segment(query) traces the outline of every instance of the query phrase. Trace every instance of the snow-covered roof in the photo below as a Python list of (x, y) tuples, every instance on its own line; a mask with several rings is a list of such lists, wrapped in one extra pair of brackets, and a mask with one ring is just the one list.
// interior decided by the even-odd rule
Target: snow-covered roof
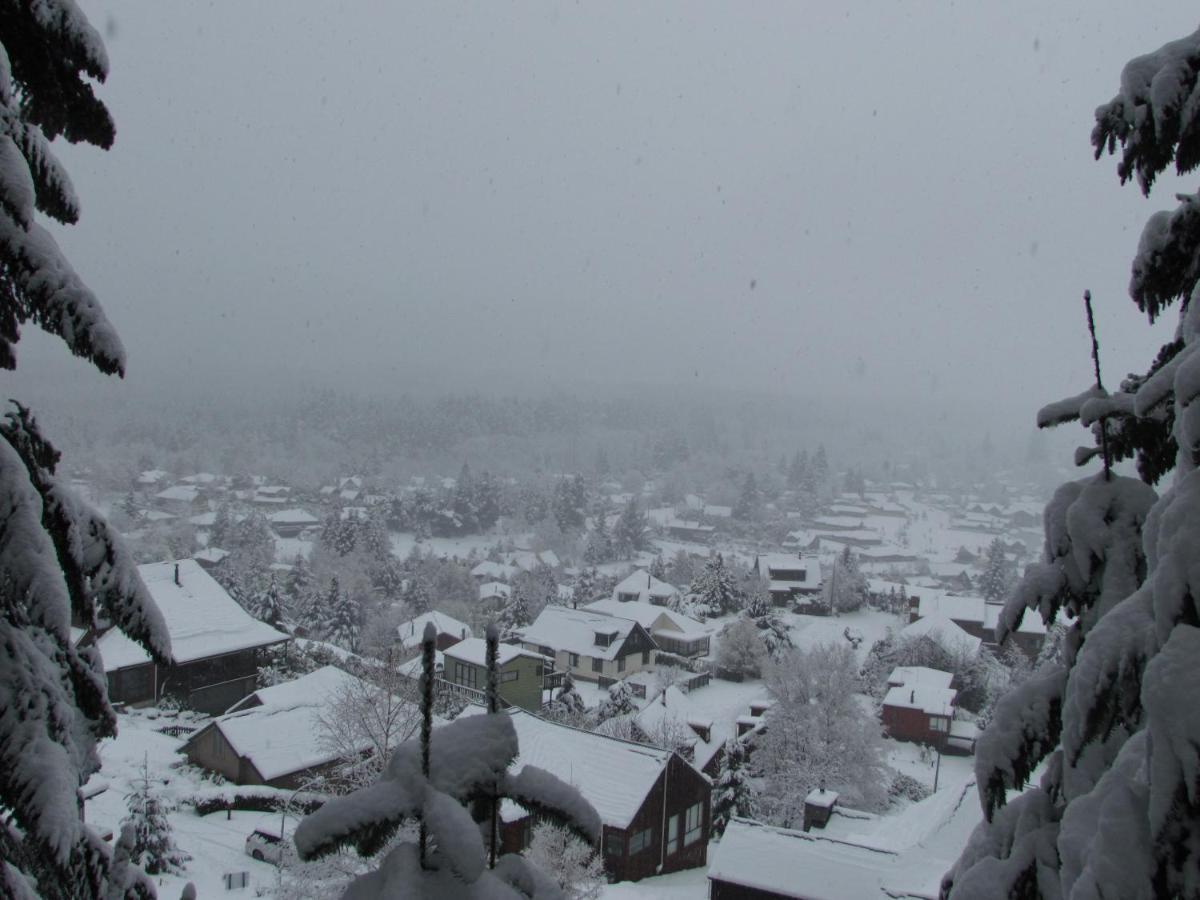
[(885, 697), (882, 705), (895, 708), (919, 709), (930, 715), (952, 716), (957, 693), (954, 689), (924, 685), (903, 685), (890, 688)]
[(511, 587), (503, 582), (492, 581), (480, 585), (479, 590), (479, 595), (481, 600), (502, 599), (508, 599), (511, 595)]
[(728, 518), (732, 517), (733, 513), (732, 507), (721, 505), (710, 505), (703, 506), (703, 514), (710, 517), (717, 518)]
[[(192, 558), (175, 562), (146, 564), (138, 567), (139, 574), (161, 612), (171, 638), (173, 660), (179, 664), (290, 640), (287, 635), (253, 618)], [(149, 663), (151, 659), (144, 649), (115, 628), (103, 633), (96, 643), (108, 671)], [(175, 581), (175, 565), (179, 570), (179, 585)]]
[(520, 752), (510, 771), (517, 773), (527, 764), (544, 769), (577, 788), (595, 808), (604, 824), (619, 829), (628, 828), (671, 757), (671, 752), (549, 722), (522, 710), (510, 711), (518, 737)]
[[(544, 608), (535, 621), (522, 631), (522, 642), (548, 647), (556, 651), (564, 651), (608, 660), (615, 659), (625, 640), (637, 624), (634, 620), (587, 611), (551, 605)], [(616, 635), (608, 646), (598, 646), (594, 639), (598, 632), (611, 633)]]
[[(731, 819), (720, 842), (711, 851), (708, 878), (755, 889), (814, 900), (875, 900), (886, 898), (938, 898), (941, 879), (961, 853), (974, 827), (982, 817), (972, 780), (958, 788), (946, 788), (892, 816), (880, 817), (863, 814), (842, 818), (836, 808), (827, 828), (808, 832), (783, 829), (739, 818)], [(845, 828), (836, 827), (840, 818), (845, 819)]]
[(137, 483), (146, 485), (155, 484), (169, 477), (170, 473), (164, 470), (158, 469), (150, 469), (140, 473), (137, 478)]
[(978, 654), (983, 640), (969, 634), (954, 622), (945, 616), (935, 615), (919, 619), (905, 627), (897, 634), (900, 639), (909, 639), (926, 636), (936, 641), (948, 652), (972, 656)]
[(212, 473), (205, 472), (202, 472), (182, 477), (181, 482), (198, 485), (205, 485), (212, 484), (218, 480), (219, 476)]
[[(1039, 634), (1044, 635), (1048, 632), (1046, 626), (1039, 613), (1028, 609), (1023, 616), (1019, 627), (1015, 629), (1017, 633), (1028, 634)], [(985, 604), (983, 624), (985, 628), (994, 631), (1003, 608), (1000, 604)]]
[(403, 651), (419, 648), (422, 642), (424, 629), (427, 623), (432, 623), (439, 634), (449, 634), (461, 639), (471, 637), (471, 628), (464, 623), (444, 613), (437, 611), (429, 611), (399, 625), (397, 629), (398, 641)]
[(219, 563), (229, 555), (228, 551), (215, 547), (207, 547), (193, 554), (193, 558), (199, 562), (206, 562), (214, 564)]
[(825, 808), (831, 808), (837, 800), (839, 796), (838, 792), (821, 788), (817, 788), (809, 792), (805, 799), (805, 804)]
[[(779, 589), (804, 588), (818, 589), (821, 583), (821, 574), (819, 561), (814, 557), (801, 557), (793, 554), (777, 553), (759, 554), (758, 561), (758, 571), (772, 582), (772, 590), (778, 583)], [(777, 573), (782, 572), (803, 572), (804, 577), (800, 580), (791, 577), (781, 578)]]
[(160, 500), (171, 502), (181, 502), (190, 503), (195, 501), (201, 495), (201, 489), (193, 485), (175, 485), (157, 493), (155, 497)]
[(678, 590), (671, 585), (654, 577), (644, 570), (637, 569), (617, 584), (613, 589), (612, 596), (614, 600), (623, 595), (636, 594), (639, 601), (649, 603), (651, 598), (667, 599), (678, 594)]
[[(482, 638), (469, 637), (451, 646), (442, 652), (444, 657), (480, 666), (486, 666), (486, 641)], [(498, 647), (497, 665), (502, 666), (519, 657), (523, 657), (552, 662), (550, 658), (513, 644), (501, 643)]]
[(273, 524), (302, 525), (312, 525), (319, 524), (320, 519), (304, 510), (299, 508), (291, 508), (272, 513), (267, 517), (269, 522)]
[(888, 685), (893, 687), (900, 686), (916, 687), (949, 688), (954, 676), (950, 673), (922, 666), (903, 666), (894, 668), (887, 680)]
[[(358, 678), (334, 666), (326, 666), (295, 680), (259, 690), (236, 706), (234, 710), (214, 720), (212, 726), (221, 732), (237, 754), (248, 759), (266, 781), (327, 763), (337, 758), (337, 754), (329, 749), (320, 721), (329, 704), (342, 690), (363, 684)], [(257, 698), (262, 705), (249, 706), (250, 698)], [(370, 740), (364, 739), (360, 750), (368, 749)], [(414, 705), (411, 711), (415, 722), (418, 712)]]
[[(718, 724), (712, 718), (711, 711), (704, 704), (693, 701), (689, 695), (672, 685), (652, 696), (634, 717), (634, 721), (640, 730), (651, 739), (662, 732), (672, 722), (677, 729), (687, 728), (687, 734), (692, 738), (693, 764), (699, 769), (703, 769), (724, 746), (727, 739), (734, 736), (734, 729), (731, 722), (723, 721)], [(706, 742), (696, 732), (693, 724), (709, 731), (709, 738)]]
[(636, 621), (644, 628), (648, 630), (663, 617), (671, 624), (662, 627), (662, 630), (701, 636), (707, 633), (700, 622), (680, 613), (675, 612), (665, 607), (637, 601), (622, 602), (614, 599), (602, 599), (581, 607), (586, 610)]
[(486, 578), (494, 580), (503, 579), (509, 579), (515, 576), (520, 570), (516, 567), (493, 561), (485, 560), (476, 565), (471, 571), (471, 575), (478, 578)]
[(939, 616), (955, 620), (977, 622), (984, 625), (986, 614), (984, 598), (976, 596), (952, 595), (937, 591), (919, 591), (918, 617)]

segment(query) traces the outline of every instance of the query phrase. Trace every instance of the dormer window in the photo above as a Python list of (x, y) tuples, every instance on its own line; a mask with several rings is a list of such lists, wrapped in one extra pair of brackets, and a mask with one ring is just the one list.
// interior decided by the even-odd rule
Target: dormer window
[(606, 647), (611, 645), (616, 638), (618, 632), (612, 631), (597, 631), (595, 634), (595, 646)]
[(623, 603), (632, 602), (636, 602), (640, 595), (636, 593), (627, 593), (623, 592), (618, 594), (618, 601)]

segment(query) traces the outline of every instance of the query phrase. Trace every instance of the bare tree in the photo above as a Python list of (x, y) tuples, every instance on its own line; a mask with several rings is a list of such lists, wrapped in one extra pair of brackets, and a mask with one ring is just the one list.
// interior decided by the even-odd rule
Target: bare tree
[(342, 761), (330, 779), (337, 792), (347, 791), (375, 781), (385, 769), (394, 749), (415, 734), (420, 722), (415, 683), (397, 672), (389, 661), (363, 673), (363, 677), (346, 680), (328, 700), (318, 718), (321, 746)]

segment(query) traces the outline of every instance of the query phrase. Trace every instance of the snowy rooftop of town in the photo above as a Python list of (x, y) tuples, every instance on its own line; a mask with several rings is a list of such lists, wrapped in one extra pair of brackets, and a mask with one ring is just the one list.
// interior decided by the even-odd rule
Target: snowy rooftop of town
[(934, 615), (919, 619), (903, 628), (897, 635), (901, 639), (927, 636), (936, 641), (949, 652), (974, 655), (979, 652), (982, 642), (980, 638), (972, 636), (947, 617), (939, 615)]
[[(287, 641), (289, 636), (252, 617), (193, 559), (138, 566), (139, 574), (161, 612), (171, 637), (173, 659), (180, 664), (208, 657)], [(108, 671), (149, 663), (151, 658), (142, 647), (117, 630), (112, 628), (98, 639), (97, 645)], [(179, 585), (175, 579), (175, 566), (179, 571)]]
[[(443, 651), (444, 657), (481, 666), (486, 666), (486, 641), (482, 638), (471, 637), (457, 643)], [(498, 647), (498, 654), (497, 665), (502, 666), (519, 657), (524, 657), (553, 662), (549, 658), (517, 645), (502, 643)]]
[(837, 800), (839, 796), (838, 792), (819, 788), (811, 791), (805, 798), (805, 803), (820, 807), (827, 808), (832, 806)]
[[(727, 739), (734, 736), (733, 724), (728, 721), (715, 721), (710, 710), (675, 686), (670, 686), (651, 697), (634, 717), (634, 721), (643, 732), (651, 737), (661, 732), (665, 724), (672, 722), (682, 731), (685, 727), (690, 737), (694, 737), (693, 750), (693, 763), (702, 770), (723, 747)], [(709, 741), (704, 741), (691, 727), (693, 723), (710, 730)]]
[(640, 569), (634, 571), (615, 586), (612, 593), (613, 601), (624, 594), (637, 594), (639, 602), (649, 603), (650, 597), (668, 598), (678, 594), (678, 590), (673, 586), (656, 578), (648, 573)]
[(192, 485), (175, 485), (155, 494), (155, 498), (166, 501), (191, 503), (196, 500), (201, 493), (200, 488)]
[(401, 624), (397, 628), (398, 640), (402, 650), (409, 650), (420, 647), (423, 638), (424, 626), (431, 621), (439, 634), (449, 634), (462, 639), (471, 637), (471, 628), (464, 623), (444, 613), (437, 611), (430, 611)]
[(865, 898), (938, 897), (942, 877), (958, 857), (972, 831), (982, 817), (973, 780), (959, 787), (944, 789), (894, 815), (880, 817), (859, 813), (844, 816), (837, 807), (826, 829), (803, 832), (769, 826), (737, 818), (731, 820), (721, 841), (712, 848), (708, 877), (761, 890), (821, 900), (861, 900)]
[[(792, 554), (778, 553), (761, 554), (758, 558), (759, 571), (764, 573), (772, 582), (772, 589), (778, 584), (780, 589), (796, 587), (817, 589), (821, 583), (821, 573), (819, 561), (813, 556), (802, 557)], [(804, 573), (803, 579), (782, 578), (776, 573), (800, 571)]]
[(533, 765), (544, 769), (577, 788), (596, 809), (604, 824), (621, 829), (627, 828), (672, 755), (669, 751), (555, 724), (520, 710), (510, 712), (519, 738), (520, 753), (512, 769), (515, 774), (525, 765)]
[[(555, 606), (546, 606), (533, 623), (521, 631), (523, 643), (549, 647), (557, 651), (571, 652), (595, 658), (615, 659), (625, 639), (637, 623), (633, 620), (577, 609)], [(600, 646), (595, 643), (596, 632), (615, 633), (617, 637), (607, 646)]]
[(940, 716), (952, 716), (957, 693), (954, 689), (922, 685), (905, 685), (889, 688), (882, 705), (896, 708), (919, 709), (926, 714)]
[(269, 522), (276, 524), (318, 524), (320, 520), (315, 516), (300, 508), (291, 508), (272, 513), (267, 517)]
[[(336, 753), (329, 748), (320, 721), (339, 692), (362, 682), (354, 676), (333, 666), (327, 666), (294, 680), (255, 692), (263, 705), (250, 707), (240, 704), (241, 708), (214, 720), (211, 727), (219, 729), (236, 753), (250, 761), (265, 781), (326, 763), (336, 758)], [(367, 749), (370, 740), (364, 739), (360, 749)], [(414, 706), (413, 716), (415, 722), (417, 713)]]
[(478, 578), (499, 579), (508, 579), (516, 575), (520, 570), (516, 567), (489, 560), (485, 560), (477, 564), (471, 571), (471, 575)]
[(511, 594), (511, 587), (503, 582), (491, 581), (480, 585), (479, 594), (481, 600), (488, 600), (500, 598), (507, 599)]
[(887, 683), (891, 686), (925, 687), (938, 688), (949, 688), (954, 677), (951, 673), (923, 666), (903, 666), (894, 668), (889, 676)]
[(687, 634), (695, 633), (701, 635), (707, 633), (702, 623), (687, 616), (673, 611), (665, 607), (637, 601), (623, 602), (611, 599), (603, 599), (581, 607), (586, 610), (633, 620), (649, 630), (654, 623), (665, 617), (666, 623), (662, 630)]

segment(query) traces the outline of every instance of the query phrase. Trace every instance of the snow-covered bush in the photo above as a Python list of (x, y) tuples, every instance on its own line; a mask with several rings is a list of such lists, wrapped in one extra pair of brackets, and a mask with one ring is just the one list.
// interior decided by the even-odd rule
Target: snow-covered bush
[(165, 802), (150, 780), (148, 761), (144, 760), (141, 773), (133, 791), (127, 796), (128, 814), (122, 823), (122, 839), (127, 828), (131, 831), (132, 843), (128, 848), (128, 859), (132, 864), (140, 866), (150, 875), (181, 873), (189, 856), (181, 851), (175, 844)]
[(543, 822), (534, 826), (530, 845), (523, 856), (542, 872), (550, 873), (566, 900), (598, 900), (607, 882), (602, 859), (593, 846), (582, 840), (571, 830), (550, 822)]

